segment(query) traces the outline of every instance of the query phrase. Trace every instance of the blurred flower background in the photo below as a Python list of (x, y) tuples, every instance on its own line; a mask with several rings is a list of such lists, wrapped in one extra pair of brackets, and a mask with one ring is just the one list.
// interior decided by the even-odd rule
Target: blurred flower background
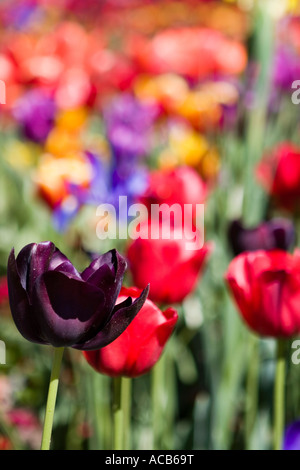
[[(0, 78), (5, 84), (6, 101), (0, 108), (0, 338), (6, 344), (6, 364), (0, 365), (0, 449), (38, 449), (51, 363), (51, 350), (27, 342), (20, 336), (12, 320), (8, 300), (6, 273), (8, 256), (13, 246), (17, 252), (28, 243), (51, 240), (82, 270), (94, 256), (115, 248), (129, 260), (125, 286), (142, 288), (150, 281), (151, 314), (177, 310), (178, 322), (160, 345), (157, 364), (142, 358), (138, 370), (145, 364), (145, 373), (131, 378), (131, 439), (127, 449), (268, 449), (273, 447), (273, 392), (276, 364), (276, 337), (258, 336), (244, 321), (243, 315), (264, 315), (263, 301), (255, 303), (256, 296), (266, 296), (269, 309), (263, 323), (285, 309), (272, 307), (272, 301), (289, 303), (291, 289), (293, 307), (287, 328), (265, 326), (262, 331), (299, 331), (300, 300), (293, 290), (299, 281), (297, 255), (291, 260), (289, 252), (299, 245), (300, 170), (299, 107), (291, 101), (293, 81), (300, 80), (300, 5), (298, 1), (136, 0), (2, 0), (0, 6)], [(102, 354), (109, 364), (99, 367), (97, 353), (91, 361), (101, 372), (95, 372), (78, 350), (67, 350), (64, 360), (54, 425), (52, 449), (112, 449), (111, 378), (108, 372), (114, 348)], [(187, 251), (182, 240), (99, 239), (97, 232), (101, 218), (96, 214), (99, 204), (111, 204), (119, 214), (119, 196), (127, 196), (127, 203), (205, 204), (205, 245), (195, 252)], [(300, 420), (300, 368), (290, 360), (291, 348), (287, 348), (285, 425)], [(282, 301), (271, 288), (290, 275)], [(235, 301), (225, 275), (234, 259), (234, 273), (230, 272)], [(243, 296), (249, 282), (255, 310)], [(149, 330), (153, 342), (158, 341), (155, 324)], [(271, 265), (255, 266), (256, 259), (268, 259)], [(261, 256), (242, 254), (262, 250)], [(115, 346), (119, 358), (122, 341)], [(130, 357), (125, 371), (133, 368)]]

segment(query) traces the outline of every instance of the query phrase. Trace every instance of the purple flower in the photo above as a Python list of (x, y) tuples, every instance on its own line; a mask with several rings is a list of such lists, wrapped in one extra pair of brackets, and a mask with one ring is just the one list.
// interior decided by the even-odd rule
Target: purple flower
[(152, 106), (143, 104), (129, 94), (123, 94), (115, 99), (105, 112), (105, 123), (107, 131), (107, 136), (109, 141), (115, 158), (118, 165), (122, 164), (127, 166), (127, 168), (132, 168), (132, 161), (136, 158), (144, 156), (149, 153), (150, 137), (150, 131), (157, 113), (156, 108)]
[(53, 211), (53, 222), (56, 229), (60, 232), (65, 231), (73, 219), (84, 205), (92, 205), (97, 206), (104, 203), (113, 205), (118, 215), (119, 201), (119, 196), (126, 196), (129, 205), (137, 201), (139, 197), (143, 194), (148, 185), (149, 171), (146, 167), (141, 165), (131, 166), (128, 173), (124, 165), (116, 166), (114, 161), (107, 163), (97, 155), (87, 151), (85, 155), (91, 165), (92, 171), (92, 177), (88, 187), (84, 188), (71, 183), (67, 183), (68, 195)]
[(281, 249), (286, 250), (292, 245), (295, 239), (295, 230), (292, 222), (286, 219), (281, 218), (277, 218), (262, 223), (256, 227), (250, 228), (244, 227), (241, 221), (237, 220), (233, 221), (229, 226), (228, 235), (229, 242), (235, 255), (239, 254), (246, 251)]
[[(55, 228), (58, 232), (64, 232), (80, 210), (81, 206), (80, 201), (75, 195), (71, 194), (64, 199), (53, 211), (53, 224)], [(81, 191), (76, 188), (76, 193)]]
[(54, 123), (56, 108), (53, 99), (40, 90), (36, 89), (37, 90), (31, 90), (18, 100), (13, 111), (14, 118), (19, 123), (24, 134), (27, 138), (38, 143), (43, 143), (53, 127)]
[(274, 85), (280, 89), (285, 90), (291, 93), (291, 86), (294, 81), (299, 79), (300, 75), (300, 68), (299, 57), (292, 49), (287, 46), (280, 45), (277, 50), (275, 54), (274, 61), (274, 76), (273, 74)]
[(136, 131), (137, 133), (147, 131), (152, 125), (157, 114), (157, 110), (155, 106), (143, 104), (137, 99), (131, 95), (124, 93), (115, 98), (108, 107), (105, 112), (105, 119), (108, 130), (115, 126), (124, 126)]
[(123, 124), (117, 124), (111, 128), (108, 134), (108, 138), (114, 152), (118, 160), (128, 157), (143, 156), (147, 151), (148, 146), (148, 142), (143, 133), (138, 134), (136, 130), (129, 127)]
[(27, 30), (34, 22), (43, 19), (43, 13), (42, 8), (39, 7), (37, 0), (22, 0), (24, 1), (10, 2), (4, 2), (3, 7), (1, 4), (1, 19), (3, 24), (4, 22), (5, 27), (11, 27), (22, 30)]
[(283, 446), (283, 450), (300, 450), (300, 420), (293, 422), (292, 424), (287, 427), (284, 435)]
[(79, 273), (66, 256), (59, 251), (52, 242), (37, 243), (26, 245), (15, 258), (14, 250), (9, 254), (7, 275), (10, 306), (13, 318), (18, 329), (25, 339), (35, 343), (51, 345), (57, 347), (70, 347), (81, 350), (91, 350), (100, 348), (107, 345), (116, 339), (127, 327), (144, 304), (148, 294), (149, 286), (145, 288), (140, 297), (133, 302), (130, 297), (122, 303), (115, 305), (121, 288), (127, 264), (123, 257), (114, 249), (96, 258), (83, 272)]

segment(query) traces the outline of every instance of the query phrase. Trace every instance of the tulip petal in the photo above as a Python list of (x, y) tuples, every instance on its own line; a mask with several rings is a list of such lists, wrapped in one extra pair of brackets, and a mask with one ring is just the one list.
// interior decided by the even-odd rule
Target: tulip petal
[(31, 257), (32, 252), (36, 245), (35, 243), (31, 243), (31, 244), (25, 246), (19, 253), (16, 259), (16, 265), (18, 272), (20, 276), (20, 280), (23, 288), (26, 289), (27, 285), (28, 274), (29, 266), (29, 261)]
[(115, 274), (116, 256), (116, 250), (111, 250), (106, 253), (102, 254), (93, 261), (92, 262), (81, 274), (82, 279), (85, 281), (89, 281), (90, 277), (99, 270), (102, 266), (107, 265), (108, 265), (111, 270), (112, 273)]
[(43, 331), (43, 338), (54, 346), (71, 346), (76, 343), (91, 337), (97, 331), (106, 323), (110, 312), (103, 309), (105, 299), (105, 295), (98, 287), (84, 282), (71, 276), (69, 277), (63, 273), (56, 271), (48, 271), (40, 276), (36, 281), (33, 292), (33, 306), (37, 317)]
[[(11, 311), (16, 326), (25, 339), (32, 342), (42, 344), (46, 344), (46, 342), (41, 339), (41, 334), (39, 326), (33, 315), (30, 314), (30, 305), (28, 296), (22, 284), (20, 275), (15, 257), (14, 250), (12, 250), (9, 256), (8, 261), (7, 278), (9, 295), (9, 299)], [(25, 270), (25, 265), (23, 262), (23, 277)]]
[(23, 288), (27, 290), (29, 297), (31, 297), (34, 284), (36, 280), (43, 272), (57, 269), (61, 266), (64, 266), (63, 271), (72, 272), (75, 276), (80, 277), (75, 269), (66, 256), (59, 251), (52, 242), (47, 241), (40, 243), (33, 243), (26, 246), (21, 250), (17, 258), (17, 264), (20, 275)]
[(101, 331), (91, 340), (71, 346), (74, 348), (81, 350), (93, 350), (101, 348), (108, 345), (121, 335), (138, 313), (146, 301), (149, 291), (149, 284), (142, 292), (140, 296), (133, 302), (131, 298), (126, 299), (124, 302), (116, 305), (109, 321)]
[[(170, 308), (160, 313), (159, 324), (155, 324), (155, 319), (154, 310), (151, 316), (149, 307), (149, 316), (153, 318), (152, 327), (150, 322), (140, 337), (137, 341), (139, 345), (138, 350), (132, 343), (132, 348), (130, 352), (130, 360), (128, 364), (128, 375), (132, 377), (141, 375), (149, 371), (159, 359), (168, 340), (173, 332), (178, 319), (178, 315), (176, 309)], [(157, 310), (156, 318), (158, 316), (159, 308)], [(139, 325), (143, 331), (143, 327), (140, 323)], [(145, 319), (145, 323), (147, 323), (147, 319)]]
[(69, 276), (67, 277), (71, 277), (71, 276), (80, 280), (81, 280), (81, 276), (80, 275), (76, 269), (69, 260), (67, 260), (63, 262), (54, 269), (54, 271), (59, 271)]
[(55, 249), (49, 261), (48, 269), (46, 270), (53, 271), (51, 270), (62, 272), (75, 277), (76, 278), (81, 279), (80, 275), (69, 259), (57, 248), (55, 246)]
[(111, 250), (111, 251), (102, 256), (91, 264), (90, 269), (85, 270), (85, 274), (82, 274), (83, 278), (87, 276), (86, 282), (94, 285), (101, 289), (105, 294), (105, 303), (104, 308), (112, 312), (121, 289), (124, 276), (127, 266), (125, 259), (115, 250)]

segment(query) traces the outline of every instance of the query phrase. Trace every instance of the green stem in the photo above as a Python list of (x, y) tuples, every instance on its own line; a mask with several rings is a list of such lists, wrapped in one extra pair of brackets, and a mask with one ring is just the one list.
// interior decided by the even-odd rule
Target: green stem
[[(97, 438), (98, 446), (100, 441), (102, 442), (102, 450), (111, 449), (112, 441), (112, 420), (111, 411), (109, 406), (110, 400), (110, 384), (109, 377), (99, 374), (94, 374), (94, 385), (93, 389), (94, 399), (94, 410), (92, 410), (96, 420), (96, 425), (98, 440)], [(99, 394), (99, 390), (103, 390), (101, 394)], [(105, 426), (102, 424), (105, 423)]]
[(130, 438), (130, 427), (131, 405), (131, 380), (123, 377), (117, 377), (113, 379), (113, 411), (114, 431), (113, 444), (114, 450), (125, 450), (129, 442)]
[(54, 414), (57, 394), (60, 370), (64, 349), (63, 347), (61, 348), (54, 348), (54, 356), (50, 380), (46, 409), (44, 423), (43, 433), (42, 437), (41, 450), (49, 450), (50, 448)]
[(124, 433), (125, 431), (124, 440), (124, 445), (126, 450), (130, 450), (131, 446), (131, 407), (132, 385), (132, 378), (122, 378), (121, 389), (121, 406), (123, 410), (124, 416)]
[(112, 448), (112, 419), (110, 403), (111, 404), (111, 378), (103, 374), (95, 373), (95, 371), (90, 368), (84, 372), (86, 372), (85, 380), (86, 384), (85, 390), (88, 407), (88, 415), (94, 431), (89, 438), (89, 450), (108, 450)]
[(245, 430), (245, 439), (246, 447), (249, 451), (251, 447), (251, 437), (255, 423), (256, 416), (257, 412), (258, 398), (258, 394), (259, 366), (259, 342), (258, 338), (251, 336), (250, 341), (251, 352), (249, 358), (249, 362), (247, 379), (246, 402)]
[(286, 345), (284, 340), (278, 339), (277, 342), (277, 353), (276, 374), (275, 379), (274, 402), (274, 450), (281, 450), (282, 444), (282, 439), (284, 430), (285, 420), (285, 345)]
[(164, 365), (164, 354), (160, 359), (155, 365), (152, 370), (152, 389), (151, 393), (152, 397), (152, 423), (153, 445), (153, 450), (159, 450), (161, 446), (161, 441), (164, 427), (165, 417), (165, 412), (163, 404), (164, 394), (165, 390), (164, 389), (165, 369)]

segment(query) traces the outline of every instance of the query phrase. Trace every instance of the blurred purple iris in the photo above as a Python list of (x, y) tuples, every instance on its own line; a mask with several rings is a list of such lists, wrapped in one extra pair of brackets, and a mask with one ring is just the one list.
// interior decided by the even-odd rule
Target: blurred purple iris
[(106, 129), (106, 135), (110, 145), (112, 154), (112, 161), (110, 172), (109, 192), (111, 197), (109, 202), (116, 204), (119, 196), (123, 195), (132, 200), (136, 197), (140, 196), (147, 187), (148, 179), (148, 171), (144, 163), (143, 158), (147, 158), (151, 151), (151, 138), (154, 121), (157, 116), (157, 107), (143, 104), (129, 94), (123, 94), (114, 99), (104, 113), (104, 117)]
[(22, 96), (17, 102), (14, 108), (13, 113), (14, 117), (21, 127), (22, 131), (27, 138), (38, 143), (43, 143), (46, 139), (54, 124), (55, 115), (56, 111), (56, 107), (53, 99), (41, 90), (37, 89), (33, 89)]
[(149, 287), (145, 288), (139, 298), (134, 301), (129, 297), (123, 303), (115, 305), (121, 288), (127, 264), (125, 260), (116, 250), (112, 250), (96, 258), (83, 272), (79, 273), (67, 257), (58, 250), (52, 242), (34, 243), (25, 246), (15, 259), (14, 249), (10, 253), (7, 272), (9, 299), (12, 315), (16, 325), (23, 337), (32, 342), (60, 347), (70, 347), (81, 350), (89, 350), (101, 348), (113, 341), (126, 329), (143, 305), (148, 295)]
[(274, 71), (273, 78), (275, 87), (279, 87), (278, 88), (291, 93), (291, 86), (294, 81), (299, 79), (300, 75), (300, 66), (299, 57), (291, 48), (287, 46), (281, 45), (277, 50), (275, 54), (274, 61)]
[(149, 154), (151, 131), (154, 121), (157, 115), (157, 109), (153, 106), (143, 104), (129, 94), (122, 94), (111, 102), (105, 111), (104, 116), (107, 137), (111, 147), (113, 155), (116, 160), (117, 165), (121, 164), (126, 167), (128, 171), (132, 171), (131, 162), (139, 157), (143, 157)]
[(17, 29), (24, 30), (30, 27), (33, 22), (40, 20), (43, 14), (42, 10), (38, 4), (38, 0), (28, 0), (8, 1), (4, 0), (2, 5), (0, 7), (0, 14), (2, 22), (5, 26), (9, 27), (13, 27)]
[(148, 184), (149, 171), (145, 161), (151, 150), (151, 137), (154, 121), (157, 115), (157, 111), (155, 107), (142, 104), (129, 94), (122, 94), (113, 100), (104, 112), (104, 119), (107, 139), (111, 149), (111, 158), (109, 162), (92, 152), (84, 152), (91, 166), (93, 175), (88, 188), (84, 189), (70, 184), (68, 188), (71, 199), (63, 202), (54, 212), (54, 224), (59, 231), (63, 231), (83, 205), (113, 204), (118, 215), (119, 196), (127, 196), (128, 205), (134, 203), (145, 190)]
[(300, 450), (300, 420), (297, 420), (287, 427), (285, 431), (283, 443), (283, 450)]
[(68, 186), (69, 197), (56, 207), (53, 213), (54, 226), (58, 231), (63, 232), (68, 226), (79, 211), (84, 206), (97, 206), (101, 204), (112, 204), (118, 214), (120, 196), (126, 196), (129, 205), (135, 202), (141, 194), (143, 194), (148, 184), (149, 176), (149, 172), (146, 167), (137, 164), (132, 170), (130, 174), (123, 173), (123, 166), (117, 167), (114, 161), (110, 162), (106, 162), (99, 156), (90, 152), (86, 152), (86, 157), (91, 165), (93, 175), (88, 188), (83, 188), (70, 183)]
[(281, 218), (277, 218), (264, 222), (257, 226), (252, 228), (247, 228), (237, 219), (230, 224), (228, 232), (228, 239), (235, 256), (245, 251), (266, 250), (278, 249), (287, 250), (291, 247), (295, 240), (295, 230), (292, 222), (287, 219)]

